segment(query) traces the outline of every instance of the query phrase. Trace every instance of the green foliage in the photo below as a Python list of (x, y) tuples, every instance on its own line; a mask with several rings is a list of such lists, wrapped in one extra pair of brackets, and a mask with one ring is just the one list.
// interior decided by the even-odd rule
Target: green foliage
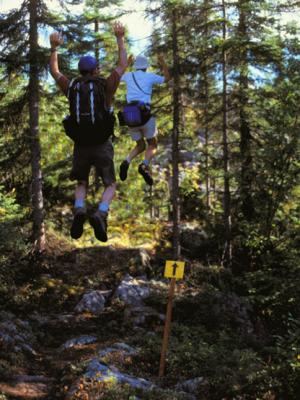
[(0, 254), (1, 252), (0, 263), (1, 265), (5, 264), (10, 258), (13, 254), (14, 257), (25, 252), (26, 246), (24, 238), (24, 232), (20, 228), (22, 219), (24, 216), (24, 211), (19, 204), (16, 203), (15, 194), (14, 192), (6, 193), (1, 185), (0, 187), (0, 222), (1, 226), (0, 235)]
[(145, 400), (157, 400), (158, 398), (164, 400), (185, 400), (186, 396), (179, 394), (170, 390), (155, 389), (144, 391), (138, 389), (134, 389), (127, 385), (119, 385), (114, 382), (106, 383), (100, 383), (95, 380), (95, 381), (85, 383), (85, 382), (80, 383), (82, 387), (80, 391), (76, 392), (75, 396), (71, 398), (71, 400), (75, 399), (80, 398), (86, 393), (94, 398), (98, 400), (136, 400), (141, 398)]
[[(180, 151), (192, 153), (192, 163), (180, 163), (180, 197), (182, 219), (208, 230), (209, 246), (191, 262), (186, 284), (199, 292), (195, 295), (183, 296), (175, 301), (173, 325), (167, 363), (167, 380), (174, 385), (177, 380), (203, 376), (204, 382), (198, 394), (199, 399), (212, 400), (231, 398), (266, 400), (274, 395), (278, 399), (297, 400), (300, 392), (299, 359), (300, 355), (299, 282), (299, 138), (300, 48), (296, 25), (281, 26), (276, 2), (240, 1), (226, 4), (226, 21), (214, 1), (162, 1), (151, 12), (160, 21), (153, 33), (147, 52), (155, 69), (157, 53), (162, 51), (172, 73), (173, 60), (171, 26), (173, 11), (177, 12), (182, 122), (180, 128)], [(1, 304), (23, 311), (42, 309), (53, 311), (71, 310), (86, 288), (82, 276), (77, 282), (62, 278), (63, 260), (55, 255), (58, 248), (66, 246), (65, 256), (75, 244), (68, 241), (72, 212), (74, 184), (68, 178), (71, 167), (72, 143), (63, 132), (61, 121), (67, 112), (67, 101), (45, 74), (49, 58), (49, 51), (41, 45), (37, 59), (40, 73), (40, 133), (45, 204), (49, 252), (54, 258), (44, 262), (51, 271), (58, 265), (53, 277), (41, 277), (35, 262), (27, 258), (28, 223), (27, 219), (31, 178), (28, 127), (28, 27), (23, 24), (28, 14), (26, 1), (19, 9), (0, 19), (0, 36), (3, 47), (0, 80), (0, 126), (3, 133), (0, 139), (0, 166), (3, 173), (0, 180), (0, 284)], [(142, 155), (131, 163), (127, 182), (118, 182), (118, 193), (111, 206), (109, 221), (109, 244), (118, 247), (144, 246), (152, 250), (157, 245), (159, 255), (169, 251), (170, 228), (168, 222), (172, 214), (170, 204), (171, 184), (172, 86), (166, 85), (154, 91), (153, 106), (159, 129), (159, 148), (153, 164), (154, 187), (150, 191), (137, 171)], [(63, 29), (66, 40), (60, 51), (60, 68), (69, 78), (77, 75), (76, 62), (82, 54), (98, 52), (103, 76), (107, 75), (116, 64), (117, 50), (111, 27), (112, 16), (106, 0), (89, 0), (83, 15), (53, 15), (46, 11), (45, 2), (40, 2), (39, 20), (44, 26)], [(233, 257), (232, 270), (220, 266), (224, 249), (224, 180), (222, 76), (223, 50), (226, 54), (227, 92), (227, 137), (229, 144), (230, 184)], [(154, 326), (159, 335), (136, 335), (130, 339), (142, 348), (136, 362), (144, 376), (156, 377), (160, 353), (162, 327)], [(106, 387), (92, 382), (88, 389), (99, 399), (180, 399), (178, 394), (157, 391), (142, 394), (130, 388), (113, 385)], [(247, 158), (241, 146), (241, 122), (247, 123), (250, 160), (244, 171), (251, 184), (246, 193), (255, 210), (249, 219), (241, 206), (247, 204), (241, 170)], [(116, 171), (134, 144), (124, 128), (116, 128), (115, 154)], [(103, 188), (92, 175), (87, 203), (90, 211), (98, 205)], [(23, 364), (24, 359), (13, 352), (0, 362), (0, 373)], [(75, 246), (98, 248), (101, 244), (94, 237), (91, 229), (86, 223), (84, 236)], [(164, 313), (166, 296), (160, 295), (148, 302)], [(99, 288), (104, 281), (100, 271), (90, 278), (92, 288)], [(83, 371), (82, 365), (74, 363), (65, 372), (73, 377)], [(123, 273), (137, 269), (129, 263), (114, 273), (119, 280)], [(117, 109), (124, 100), (124, 90), (121, 86), (116, 95)], [(236, 315), (241, 309), (244, 313), (241, 322)], [(74, 258), (70, 257), (69, 264), (76, 269)], [(226, 28), (227, 39), (223, 38), (222, 27)], [(116, 278), (110, 271), (109, 282)], [(97, 31), (96, 20), (101, 24)]]

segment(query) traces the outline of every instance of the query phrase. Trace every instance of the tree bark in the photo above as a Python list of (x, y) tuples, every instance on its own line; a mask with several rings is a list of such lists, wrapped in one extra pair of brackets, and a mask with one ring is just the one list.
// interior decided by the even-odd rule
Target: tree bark
[(41, 152), (39, 137), (39, 84), (38, 59), (37, 55), (38, 51), (38, 37), (37, 14), (37, 0), (30, 0), (29, 6), (30, 20), (29, 43), (30, 47), (29, 52), (30, 67), (29, 76), (29, 120), (30, 140), (31, 156), (32, 178), (31, 190), (32, 212), (33, 228), (32, 233), (34, 245), (34, 251), (40, 253), (45, 250), (45, 239), (44, 212), (42, 185), (42, 173), (40, 164)]
[[(230, 266), (232, 261), (232, 254), (231, 231), (231, 202), (230, 187), (229, 168), (230, 170), (229, 162), (228, 139), (228, 119), (227, 84), (227, 58), (225, 50), (223, 46), (222, 55), (222, 67), (223, 89), (222, 103), (223, 113), (222, 127), (223, 135), (223, 161), (224, 183), (223, 205), (224, 209), (224, 214), (223, 214), (225, 230), (225, 239), (224, 254), (223, 259), (225, 265)], [(222, 0), (223, 27), (222, 31), (223, 41), (224, 45), (227, 37), (226, 20), (226, 9), (225, 0)]]
[[(208, 114), (209, 90), (208, 73), (207, 61), (205, 59), (204, 64), (205, 62), (203, 76), (205, 102), (204, 107), (204, 126), (205, 144), (204, 148), (205, 154), (204, 152), (205, 158), (205, 174), (206, 196), (206, 210), (209, 215), (211, 209), (210, 186), (209, 163), (209, 129), (208, 125), (209, 121)], [(208, 1), (205, 1), (205, 6), (204, 10), (205, 14), (205, 26), (204, 33), (206, 42), (208, 39)]]
[(173, 210), (172, 214), (173, 218), (173, 249), (174, 259), (177, 260), (180, 256), (181, 251), (180, 246), (180, 208), (179, 185), (179, 138), (180, 116), (180, 87), (179, 64), (178, 39), (177, 32), (177, 22), (178, 14), (175, 7), (172, 11), (172, 44), (174, 80), (173, 91), (173, 120), (172, 143), (172, 206)]
[[(246, 221), (251, 222), (254, 217), (254, 207), (252, 195), (252, 190), (253, 170), (251, 148), (251, 133), (246, 109), (248, 104), (248, 90), (249, 84), (248, 69), (247, 46), (243, 45), (241, 46), (239, 63), (240, 65), (239, 88), (240, 112), (239, 110), (240, 122), (240, 143), (241, 165), (241, 174), (240, 189), (242, 205), (242, 212)], [(239, 14), (239, 20), (238, 33), (242, 41), (247, 39), (247, 29), (246, 14), (243, 7), (245, 0), (241, 0), (238, 2)]]
[(238, 82), (239, 86), (239, 109), (240, 131), (240, 146), (241, 168), (240, 181), (239, 186), (241, 205), (241, 212), (244, 220), (248, 224), (243, 228), (244, 240), (242, 244), (240, 259), (240, 265), (242, 265), (244, 270), (250, 271), (252, 261), (251, 248), (246, 244), (246, 239), (251, 228), (251, 223), (254, 219), (254, 206), (252, 192), (253, 172), (251, 133), (249, 122), (249, 117), (247, 109), (249, 102), (248, 94), (249, 84), (249, 67), (247, 43), (248, 43), (247, 18), (245, 7), (248, 3), (244, 0), (239, 0), (237, 4), (239, 17), (238, 30), (238, 38), (240, 42), (240, 46), (238, 63), (239, 69), (239, 78)]

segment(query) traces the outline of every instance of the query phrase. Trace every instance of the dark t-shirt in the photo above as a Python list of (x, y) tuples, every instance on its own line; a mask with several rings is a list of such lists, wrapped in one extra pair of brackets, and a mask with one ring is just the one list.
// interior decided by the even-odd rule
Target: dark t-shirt
[[(119, 85), (120, 81), (120, 76), (116, 70), (113, 70), (109, 77), (106, 80), (106, 108), (110, 108), (111, 105), (113, 100), (113, 97)], [(67, 97), (67, 95), (68, 89), (70, 81), (68, 78), (61, 74), (59, 78), (56, 81), (60, 88)]]

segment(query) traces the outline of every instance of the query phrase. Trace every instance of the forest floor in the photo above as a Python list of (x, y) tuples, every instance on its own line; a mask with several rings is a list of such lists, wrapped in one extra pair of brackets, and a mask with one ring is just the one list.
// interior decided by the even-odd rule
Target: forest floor
[[(127, 357), (121, 363), (120, 359), (114, 361), (121, 370), (131, 375), (149, 379), (156, 384), (165, 386), (164, 379), (158, 379), (159, 357), (164, 324), (161, 318), (152, 315), (140, 327), (133, 323), (124, 303), (112, 295), (126, 274), (134, 276), (154, 275), (156, 270), (161, 268), (161, 279), (164, 265), (156, 264), (162, 262), (161, 256), (139, 248), (92, 247), (88, 248), (73, 248), (70, 242), (57, 239), (53, 236), (49, 242), (47, 251), (42, 258), (23, 261), (15, 291), (22, 300), (6, 308), (15, 313), (20, 320), (29, 322), (34, 344), (34, 353), (19, 360), (17, 356), (11, 372), (0, 383), (0, 399), (71, 399), (122, 398), (120, 394), (113, 398), (113, 393), (108, 394), (98, 383), (97, 388), (91, 388), (91, 382), (78, 381), (84, 373), (87, 362), (93, 358), (99, 350), (120, 342), (136, 346), (140, 349), (139, 356)], [(88, 312), (77, 313), (73, 310), (84, 294), (93, 290), (107, 291), (110, 295), (104, 309), (99, 316)], [(161, 291), (152, 296), (147, 305), (161, 315), (165, 313), (167, 298), (167, 282), (161, 281)], [(69, 340), (84, 335), (96, 335), (96, 342), (64, 349), (61, 346)], [(148, 334), (155, 336), (146, 344), (144, 336)], [(77, 389), (70, 394), (70, 387), (74, 386), (77, 381)], [(174, 386), (177, 380), (172, 377), (169, 383)]]
[[(185, 258), (186, 268), (184, 280), (177, 282), (165, 376), (158, 379), (158, 374), (169, 283), (163, 276), (165, 261), (172, 258), (170, 246), (157, 244), (151, 248), (106, 246), (74, 247), (73, 243), (52, 233), (48, 238), (48, 249), (41, 258), (26, 257), (14, 260), (4, 275), (7, 279), (5, 288), (2, 284), (3, 299), (0, 311), (0, 400), (28, 399), (67, 400), (81, 399), (86, 400), (219, 400), (224, 398), (224, 393), (231, 393), (231, 398), (236, 398), (236, 392), (241, 400), (251, 398), (243, 395), (249, 391), (248, 381), (258, 379), (271, 368), (263, 352), (268, 336), (261, 322), (255, 315), (249, 302), (232, 291), (232, 275), (228, 270), (211, 262), (203, 263), (198, 260)], [(149, 288), (149, 296), (136, 306), (117, 296), (117, 290), (129, 275), (142, 291), (145, 285)], [(78, 310), (78, 306), (85, 295), (94, 291), (101, 293), (105, 298), (105, 304), (101, 312)], [(267, 400), (272, 399), (272, 393), (263, 386), (261, 399)], [(104, 370), (94, 373), (94, 365), (110, 369), (103, 383)], [(84, 340), (69, 345), (72, 339)], [(104, 356), (100, 353), (110, 348), (109, 353)], [(126, 384), (127, 380), (133, 382), (136, 387)], [(123, 375), (120, 379), (113, 374)], [(142, 386), (148, 384), (147, 390)]]

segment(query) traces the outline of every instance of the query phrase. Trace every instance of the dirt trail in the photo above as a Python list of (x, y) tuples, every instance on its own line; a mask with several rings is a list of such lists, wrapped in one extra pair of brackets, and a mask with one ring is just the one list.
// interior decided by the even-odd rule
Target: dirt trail
[[(148, 266), (148, 255), (139, 249), (118, 249), (99, 247), (100, 248), (76, 249), (68, 249), (49, 256), (43, 261), (44, 265), (43, 271), (32, 279), (31, 290), (42, 291), (43, 295), (38, 300), (40, 304), (28, 304), (26, 314), (31, 316), (30, 322), (32, 329), (37, 333), (38, 339), (35, 349), (36, 355), (31, 358), (26, 367), (22, 369), (20, 374), (12, 377), (9, 381), (0, 383), (0, 392), (7, 395), (9, 399), (32, 399), (61, 400), (65, 398), (66, 391), (73, 382), (74, 376), (73, 366), (79, 359), (83, 361), (93, 356), (98, 346), (107, 344), (115, 340), (122, 340), (125, 332), (119, 329), (123, 319), (122, 310), (113, 309), (108, 305), (100, 316), (95, 316), (88, 314), (74, 314), (74, 308), (84, 293), (91, 290), (113, 290), (127, 271), (139, 274)], [(83, 335), (96, 335), (98, 339), (97, 343), (83, 346), (79, 349), (62, 350), (61, 346), (68, 340)]]

